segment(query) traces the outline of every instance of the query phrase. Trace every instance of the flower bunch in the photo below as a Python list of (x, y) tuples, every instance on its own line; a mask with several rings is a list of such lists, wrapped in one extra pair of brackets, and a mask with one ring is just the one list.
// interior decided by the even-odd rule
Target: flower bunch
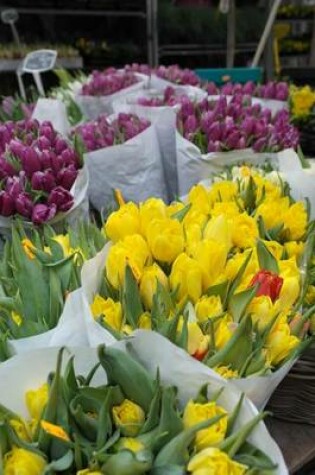
[[(1, 275), (0, 280), (1, 295), (0, 300), (0, 340), (21, 338), (39, 334), (56, 327), (63, 310), (66, 299), (70, 292), (80, 287), (80, 272), (84, 261), (94, 256), (104, 246), (104, 237), (95, 225), (83, 223), (75, 230), (70, 228), (65, 234), (57, 234), (46, 224), (41, 235), (34, 229), (28, 237), (22, 227), (14, 226), (12, 230), (12, 242), (7, 241), (4, 250), (4, 254), (0, 262)], [(2, 351), (2, 358), (6, 356), (6, 352)]]
[(262, 109), (259, 104), (251, 105), (250, 98), (240, 95), (235, 95), (229, 103), (224, 95), (216, 100), (205, 100), (198, 104), (186, 104), (178, 113), (178, 128), (184, 137), (199, 147), (202, 153), (206, 153), (222, 151), (228, 151), (250, 147), (256, 152), (277, 152), (291, 147), (296, 148), (299, 142), (299, 134), (297, 129), (291, 125), (288, 111), (280, 110), (273, 118), (270, 109)]
[(30, 119), (32, 115), (35, 105), (34, 103), (28, 103), (24, 101), (19, 97), (7, 96), (2, 99), (0, 106), (0, 119), (4, 122), (10, 120), (16, 121), (26, 119)]
[(117, 71), (115, 68), (110, 68), (104, 71), (98, 71), (96, 70), (92, 72), (91, 76), (88, 80), (88, 82), (83, 85), (80, 93), (85, 96), (107, 96), (115, 93), (121, 90), (129, 87), (138, 82), (138, 78), (134, 73), (130, 72)]
[(189, 102), (189, 98), (186, 94), (178, 93), (173, 87), (169, 86), (164, 91), (162, 95), (154, 95), (150, 97), (141, 97), (137, 99), (137, 104), (150, 107), (157, 107), (168, 106), (173, 107), (173, 106), (185, 104), (187, 102)]
[(7, 122), (0, 125), (0, 176), (1, 180), (0, 203), (0, 215), (7, 217), (17, 215), (30, 220), (35, 224), (41, 224), (52, 219), (59, 212), (67, 212), (73, 205), (73, 197), (70, 191), (78, 175), (78, 170), (81, 165), (81, 158), (74, 148), (56, 132), (50, 122), (44, 122), (40, 124), (35, 119), (15, 122)]
[(128, 72), (136, 72), (148, 75), (154, 74), (160, 78), (168, 81), (175, 84), (179, 85), (183, 85), (200, 86), (201, 82), (199, 77), (197, 76), (195, 72), (190, 69), (186, 68), (182, 68), (177, 65), (173, 65), (167, 66), (161, 65), (156, 68), (152, 68), (145, 64), (139, 64), (135, 63), (131, 65), (126, 65), (124, 69)]
[(38, 475), (60, 467), (68, 473), (77, 474), (137, 475), (153, 473), (186, 473), (192, 475), (209, 472), (242, 475), (250, 470), (255, 471), (262, 466), (270, 473), (277, 467), (271, 459), (247, 439), (266, 414), (258, 414), (246, 423), (242, 422), (241, 410), (243, 405), (243, 396), (231, 411), (227, 411), (219, 402), (220, 394), (212, 392), (209, 398), (207, 386), (200, 389), (195, 398), (185, 402), (184, 407), (179, 406), (176, 387), (162, 385), (159, 378), (153, 379), (144, 367), (130, 355), (115, 348), (98, 348), (99, 374), (108, 383), (97, 386), (91, 385), (96, 368), (88, 376), (76, 375), (72, 357), (67, 363), (65, 373), (61, 375), (62, 349), (59, 353), (56, 371), (48, 382), (36, 389), (26, 391), (26, 403), (31, 419), (24, 419), (5, 407), (1, 407), (1, 446), (4, 456), (3, 466), (5, 475), (12, 473), (27, 473), (31, 475)]
[(301, 87), (291, 86), (290, 91), (290, 102), (289, 100), (291, 114), (294, 122), (297, 123), (308, 121), (314, 113), (313, 110), (315, 102), (315, 93), (309, 86), (305, 86)]
[(211, 82), (205, 84), (204, 87), (209, 95), (229, 95), (233, 96), (237, 94), (249, 95), (249, 96), (262, 98), (267, 99), (273, 99), (282, 101), (286, 101), (289, 96), (289, 87), (286, 82), (282, 82), (270, 81), (265, 84), (257, 84), (252, 81), (249, 81), (244, 84), (238, 83), (228, 83), (222, 86), (223, 87), (218, 87), (215, 83)]
[(123, 143), (138, 135), (150, 126), (150, 121), (141, 118), (134, 114), (119, 113), (117, 117), (113, 120), (109, 120), (105, 115), (101, 115), (97, 120), (85, 123), (77, 127), (74, 132), (81, 137), (88, 152)]
[(106, 259), (104, 283), (91, 304), (91, 312), (98, 322), (118, 338), (138, 328), (156, 330), (226, 377), (246, 377), (255, 374), (267, 374), (276, 369), (303, 347), (303, 339), (310, 313), (301, 316), (298, 311), (303, 293), (299, 267), (301, 256), (304, 250), (308, 223), (307, 213), (303, 202), (294, 203), (287, 193), (287, 188), (280, 179), (272, 181), (244, 166), (241, 177), (217, 182), (208, 190), (200, 185), (193, 187), (188, 196), (188, 203), (176, 202), (167, 206), (160, 200), (152, 198), (141, 204), (127, 203), (110, 215), (104, 227), (106, 234), (111, 241)]

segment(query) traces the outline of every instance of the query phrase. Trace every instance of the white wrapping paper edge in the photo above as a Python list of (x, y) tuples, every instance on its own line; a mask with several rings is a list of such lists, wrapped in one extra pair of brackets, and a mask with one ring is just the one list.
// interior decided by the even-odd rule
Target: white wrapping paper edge
[(13, 355), (27, 352), (34, 349), (68, 345), (71, 346), (83, 346), (88, 344), (81, 311), (81, 290), (79, 289), (68, 295), (64, 308), (57, 325), (55, 328), (41, 334), (29, 337), (8, 341), (9, 350), (12, 356)]
[(281, 172), (292, 174), (303, 171), (298, 155), (293, 149), (289, 149), (276, 153), (255, 153), (252, 149), (236, 150), (228, 152), (215, 152), (206, 154), (202, 154), (199, 148), (184, 138), (177, 132), (176, 137), (178, 182), (179, 194), (181, 196), (186, 194), (192, 186), (203, 180), (211, 177), (211, 175), (221, 172), (227, 166), (244, 162), (256, 165), (261, 165), (263, 161), (270, 161), (273, 166)]
[(70, 131), (70, 125), (68, 119), (65, 104), (61, 100), (57, 99), (40, 98), (37, 102), (34, 110), (32, 114), (32, 119), (36, 119), (40, 122), (46, 121), (50, 121), (53, 125), (54, 129), (64, 136), (67, 137)]
[[(138, 331), (130, 341), (133, 348), (139, 358), (154, 377), (156, 373), (156, 367), (160, 368), (161, 381), (165, 384), (177, 385), (179, 392), (179, 399), (181, 404), (186, 403), (190, 398), (195, 396), (200, 386), (205, 383), (210, 383), (210, 393), (225, 385), (225, 389), (219, 399), (219, 403), (229, 411), (233, 409), (239, 400), (240, 392), (222, 380), (209, 369), (198, 362), (188, 358), (184, 352), (157, 334)], [(28, 413), (25, 404), (25, 391), (39, 387), (47, 378), (48, 374), (55, 369), (58, 348), (49, 348), (45, 350), (34, 350), (22, 355), (18, 355), (3, 363), (0, 367), (0, 403), (22, 416), (27, 417)], [(268, 455), (274, 462), (278, 464), (277, 475), (287, 475), (288, 473), (281, 451), (269, 434), (263, 422), (260, 422), (248, 439)], [(78, 347), (80, 348), (70, 348), (71, 353), (75, 355), (74, 363), (76, 372), (86, 375), (97, 360), (96, 353), (94, 349)], [(257, 415), (257, 411), (250, 401), (245, 398), (239, 417), (243, 425)], [(102, 370), (98, 370), (94, 384), (106, 383), (106, 378)], [(119, 342), (114, 345), (123, 350), (126, 342)]]
[[(91, 304), (100, 287), (104, 272), (104, 268), (108, 252), (112, 244), (107, 243), (102, 250), (92, 259), (85, 262), (83, 266), (81, 274), (82, 290), (82, 314), (86, 330), (87, 337), (90, 347), (96, 347), (101, 343), (109, 344), (113, 344), (116, 340), (114, 336), (97, 322), (95, 320), (90, 309)], [(247, 378), (230, 380), (231, 382), (242, 390), (251, 400), (259, 410), (263, 409), (276, 388), (287, 374), (295, 361), (291, 360), (279, 369), (270, 375), (264, 376), (255, 376)], [(146, 331), (147, 336), (151, 334), (151, 331)], [(188, 353), (187, 358), (191, 359)]]
[(160, 78), (154, 74), (152, 74), (149, 79), (148, 86), (159, 91), (164, 91), (167, 87), (171, 87), (184, 94), (187, 94), (193, 102), (194, 101), (199, 102), (207, 97), (207, 92), (197, 86), (187, 85), (180, 85), (176, 84), (164, 79)]

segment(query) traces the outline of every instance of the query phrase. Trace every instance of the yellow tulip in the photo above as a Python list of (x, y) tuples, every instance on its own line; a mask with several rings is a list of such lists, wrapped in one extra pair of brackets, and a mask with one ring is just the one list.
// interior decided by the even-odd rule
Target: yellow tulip
[(110, 214), (104, 226), (106, 236), (114, 242), (116, 242), (124, 238), (129, 235), (134, 234), (140, 234), (140, 215), (138, 206), (134, 202), (129, 202), (123, 205), (116, 211)]
[(116, 302), (109, 298), (106, 299), (97, 294), (95, 297), (93, 302), (90, 307), (94, 318), (101, 317), (109, 326), (118, 331), (122, 330), (121, 329), (122, 321), (122, 307), (120, 302)]
[(265, 240), (263, 241), (265, 245), (274, 257), (278, 260), (279, 260), (282, 258), (284, 249), (282, 245), (276, 241), (265, 241)]
[(6, 454), (4, 458), (4, 475), (42, 475), (47, 464), (44, 458), (37, 454), (21, 448), (13, 447), (11, 451)]
[(170, 276), (170, 283), (172, 290), (178, 289), (177, 297), (179, 301), (189, 298), (195, 303), (200, 298), (202, 291), (202, 271), (198, 262), (191, 258), (186, 254), (182, 252), (177, 258), (173, 264)]
[(267, 338), (266, 343), (267, 357), (272, 365), (277, 365), (283, 361), (292, 351), (299, 344), (300, 340), (295, 336), (290, 334), (290, 328), (285, 318), (280, 318), (278, 322), (274, 326)]
[(195, 309), (197, 318), (199, 322), (203, 322), (222, 313), (223, 309), (220, 297), (212, 295), (214, 296), (203, 296), (196, 302)]
[(147, 244), (143, 237), (138, 234), (133, 234), (135, 235), (126, 236), (123, 240), (119, 241), (110, 248), (108, 254), (105, 267), (106, 267), (106, 275), (111, 285), (117, 290), (124, 282), (126, 265), (129, 265), (136, 279), (140, 280), (144, 266), (150, 262), (150, 252)]
[(232, 235), (232, 242), (234, 246), (244, 249), (245, 248), (254, 247), (259, 236), (258, 228), (255, 219), (251, 217), (245, 212), (238, 215), (233, 218)]
[(205, 213), (201, 212), (198, 208), (192, 207), (185, 216), (183, 220), (183, 224), (184, 228), (188, 227), (192, 225), (197, 225), (202, 229), (205, 225), (208, 219), (208, 217)]
[(174, 201), (174, 202), (167, 206), (166, 210), (167, 216), (171, 218), (172, 216), (185, 208), (185, 204), (181, 202)]
[(269, 229), (273, 228), (279, 225), (283, 224), (283, 219), (284, 211), (289, 208), (289, 197), (284, 197), (277, 200), (264, 200), (258, 207), (255, 214), (256, 220), (260, 215), (263, 219), (266, 228)]
[(291, 257), (295, 257), (297, 261), (300, 259), (303, 254), (305, 247), (305, 243), (301, 241), (299, 242), (293, 241), (289, 241), (284, 244), (285, 251), (287, 252), (289, 258)]
[(305, 235), (308, 222), (307, 212), (305, 206), (303, 202), (296, 202), (288, 209), (284, 212), (283, 217), (284, 229), (283, 234), (286, 240), (291, 241), (297, 241), (303, 238), (304, 234)]
[(139, 452), (145, 448), (144, 444), (139, 440), (131, 437), (121, 437), (118, 442), (115, 446), (116, 449), (119, 450), (127, 449), (135, 453)]
[(69, 234), (65, 235), (60, 234), (55, 236), (52, 239), (60, 245), (63, 251), (64, 256), (69, 256), (70, 254), (70, 247), (71, 249), (70, 242)]
[(147, 228), (147, 241), (152, 254), (155, 259), (161, 262), (172, 263), (176, 258), (184, 249), (184, 235), (182, 225), (176, 220), (168, 218), (163, 219), (156, 219), (149, 224)]
[(38, 388), (33, 390), (28, 390), (25, 395), (26, 405), (31, 416), (33, 418), (39, 421), (41, 417), (48, 400), (49, 391), (49, 387), (47, 383), (45, 383)]
[(310, 113), (313, 106), (315, 102), (315, 95), (309, 86), (305, 86), (300, 88), (290, 88), (290, 98), (292, 105), (292, 112), (295, 117), (299, 118), (303, 117), (307, 117)]
[(309, 285), (308, 288), (307, 293), (305, 298), (305, 302), (309, 305), (313, 305), (315, 302), (315, 286), (311, 285)]
[(202, 240), (202, 228), (197, 224), (191, 224), (184, 226), (185, 234), (185, 250), (188, 255), (192, 256), (198, 243)]
[(279, 275), (284, 279), (288, 277), (294, 277), (299, 280), (300, 278), (300, 271), (298, 266), (294, 257), (290, 257), (292, 258), (285, 260), (281, 260), (278, 262), (279, 270)]
[(138, 326), (140, 329), (147, 330), (151, 330), (152, 325), (151, 320), (151, 316), (149, 312), (144, 312), (144, 313), (140, 315), (138, 322)]
[(248, 312), (251, 316), (253, 323), (258, 325), (259, 331), (263, 331), (266, 327), (276, 315), (277, 311), (271, 300), (269, 296), (262, 295), (253, 299), (248, 308)]
[(198, 185), (193, 186), (189, 192), (188, 197), (188, 203), (191, 203), (195, 209), (197, 209), (202, 213), (206, 215), (210, 214), (210, 205), (209, 196), (207, 191), (203, 185), (198, 184)]
[[(202, 360), (205, 355), (208, 351), (210, 338), (208, 335), (204, 335), (202, 331), (197, 322), (188, 322), (187, 327), (188, 337), (187, 350), (190, 355), (199, 360)], [(179, 321), (177, 331), (180, 332), (183, 326), (183, 318), (181, 317)]]
[(140, 406), (129, 400), (125, 399), (120, 405), (113, 406), (112, 410), (113, 418), (115, 426), (119, 429), (123, 435), (128, 437), (132, 437), (136, 436), (139, 432), (145, 420), (145, 414), (143, 410)]
[(10, 425), (21, 440), (30, 441), (30, 433), (28, 429), (28, 425), (21, 419), (11, 419), (9, 422)]
[[(208, 419), (221, 415), (227, 415), (227, 412), (221, 407), (216, 405), (216, 403), (212, 401), (204, 404), (196, 403), (190, 400), (184, 409), (183, 420), (184, 428), (186, 429)], [(197, 451), (220, 444), (225, 437), (227, 428), (227, 417), (222, 417), (218, 422), (207, 428), (197, 432), (194, 444)]]
[(233, 335), (235, 328), (235, 323), (233, 323), (232, 319), (228, 314), (221, 319), (220, 320), (215, 330), (215, 343), (217, 350), (221, 350), (228, 342)]
[(214, 368), (213, 369), (213, 370), (224, 378), (227, 379), (234, 379), (239, 378), (239, 374), (237, 370), (233, 370), (226, 366), (219, 366)]
[(152, 266), (146, 267), (144, 268), (143, 273), (141, 277), (140, 284), (140, 294), (146, 308), (150, 310), (152, 307), (153, 301), (153, 297), (156, 292), (157, 288), (157, 281), (168, 291), (169, 286), (167, 277), (161, 268), (155, 263), (153, 263)]
[(224, 215), (228, 219), (229, 219), (233, 218), (239, 214), (240, 214), (240, 211), (238, 205), (234, 202), (236, 201), (233, 201), (229, 202), (215, 202), (211, 211), (211, 215), (214, 216)]
[(227, 249), (225, 244), (209, 239), (205, 239), (196, 245), (193, 255), (193, 257), (199, 264), (202, 270), (203, 284), (203, 290), (206, 291), (209, 287), (215, 283), (224, 270), (227, 257)]
[(225, 245), (228, 252), (232, 246), (232, 228), (225, 215), (222, 214), (209, 220), (204, 230), (204, 234), (203, 235), (205, 239), (207, 239), (219, 242)]
[(167, 207), (165, 203), (161, 199), (155, 198), (150, 198), (139, 206), (140, 215), (141, 233), (144, 237), (147, 237), (147, 233), (148, 227), (153, 220), (167, 218)]
[[(234, 279), (238, 272), (240, 268), (248, 256), (251, 251), (252, 250), (248, 249), (241, 253), (241, 252), (236, 253), (233, 257), (228, 260), (225, 268), (224, 273), (227, 279), (230, 280)], [(251, 257), (244, 272), (243, 276), (243, 280), (248, 280), (252, 276), (256, 274), (259, 270), (259, 265), (256, 252), (253, 252)]]
[(189, 462), (187, 467), (188, 471), (191, 475), (243, 475), (247, 470), (247, 466), (234, 461), (224, 452), (220, 451), (218, 448), (210, 447), (203, 450), (197, 454), (193, 456)]
[(211, 202), (213, 206), (215, 202), (230, 202), (234, 200), (238, 193), (238, 188), (236, 183), (226, 180), (228, 181), (217, 182), (212, 185), (210, 190), (208, 194), (210, 202)]
[(283, 311), (290, 310), (294, 304), (297, 300), (300, 294), (300, 279), (296, 277), (288, 277), (284, 278), (282, 287), (280, 293), (279, 297), (276, 302), (275, 306), (278, 311)]
[(35, 259), (35, 255), (33, 251), (36, 249), (32, 242), (27, 238), (24, 238), (21, 243), (25, 253), (28, 257), (28, 258), (32, 260)]
[(76, 472), (76, 475), (103, 475), (103, 472), (87, 469), (82, 469), (84, 470), (80, 470)]

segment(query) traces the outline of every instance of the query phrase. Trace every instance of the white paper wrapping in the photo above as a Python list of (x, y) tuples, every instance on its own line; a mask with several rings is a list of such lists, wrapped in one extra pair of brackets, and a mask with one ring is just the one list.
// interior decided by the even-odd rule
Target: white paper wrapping
[(66, 106), (61, 100), (57, 99), (39, 98), (37, 102), (34, 110), (32, 116), (33, 119), (36, 119), (40, 122), (46, 121), (50, 121), (53, 125), (54, 129), (64, 136), (68, 136), (70, 129), (70, 125), (67, 117)]
[(94, 207), (99, 211), (105, 207), (110, 206), (113, 202), (113, 191), (116, 187), (120, 190), (127, 201), (131, 200), (137, 202), (142, 201), (152, 196), (167, 200), (167, 195), (161, 156), (155, 127), (152, 125), (141, 133), (125, 143), (105, 148), (85, 154), (85, 162), (88, 166), (90, 178), (89, 195), (90, 200)]
[(123, 112), (135, 114), (150, 121), (155, 126), (157, 134), (163, 167), (166, 184), (168, 201), (170, 201), (178, 196), (177, 169), (176, 158), (176, 112), (178, 107), (171, 107), (167, 106), (159, 107), (144, 106), (136, 103), (138, 98), (145, 96), (144, 92), (126, 96), (122, 99), (113, 103), (115, 113)]
[(147, 76), (137, 73), (134, 74), (138, 78), (138, 82), (128, 87), (113, 94), (106, 96), (95, 96), (81, 95), (80, 92), (75, 95), (75, 100), (79, 106), (83, 114), (90, 120), (96, 119), (100, 114), (111, 114), (114, 112), (113, 107), (113, 102), (133, 92), (135, 92), (145, 88), (147, 85), (149, 80)]
[(181, 93), (188, 95), (191, 100), (198, 102), (206, 98), (208, 94), (204, 90), (196, 86), (186, 85), (179, 85), (164, 79), (160, 78), (154, 74), (152, 74), (149, 79), (149, 87), (155, 89), (159, 91), (164, 91), (168, 87), (172, 87)]
[(202, 154), (199, 148), (184, 138), (177, 132), (176, 136), (178, 181), (179, 193), (180, 196), (185, 195), (191, 187), (200, 181), (209, 178), (214, 174), (222, 172), (226, 166), (234, 165), (240, 163), (246, 162), (255, 165), (261, 165), (266, 159), (281, 172), (290, 172), (294, 173), (303, 171), (299, 158), (293, 149), (289, 149), (276, 153), (256, 153), (251, 149), (238, 150), (227, 152), (215, 152), (206, 154)]
[[(205, 382), (210, 383), (210, 394), (225, 385), (225, 389), (219, 399), (219, 403), (230, 412), (239, 401), (240, 393), (235, 387), (229, 385), (210, 370), (198, 362), (188, 358), (186, 354), (157, 334), (138, 331), (134, 338), (130, 340), (133, 348), (139, 358), (154, 378), (156, 374), (156, 367), (160, 368), (161, 379), (163, 383), (177, 386), (179, 390), (178, 396), (181, 404), (186, 403)], [(55, 369), (58, 348), (50, 348), (45, 350), (35, 350), (22, 355), (18, 355), (3, 363), (0, 367), (0, 403), (24, 417), (29, 417), (25, 403), (25, 391), (39, 387), (46, 380), (48, 375)], [(274, 462), (278, 464), (277, 475), (287, 475), (288, 471), (279, 448), (266, 429), (265, 425), (261, 421), (248, 439), (266, 453)], [(97, 360), (95, 350), (88, 348), (70, 348), (71, 353), (75, 355), (74, 363), (76, 372), (85, 376)], [(257, 415), (257, 409), (245, 398), (239, 417), (237, 426), (243, 425)], [(99, 369), (93, 384), (101, 384), (106, 382), (106, 378), (102, 369)], [(125, 342), (119, 342), (114, 345), (123, 350)]]
[(12, 356), (13, 355), (27, 352), (34, 349), (45, 348), (56, 346), (62, 346), (66, 345), (73, 346), (82, 346), (87, 345), (87, 339), (81, 311), (81, 291), (79, 289), (71, 293), (70, 293), (66, 301), (62, 314), (56, 327), (44, 333), (29, 337), (8, 341), (9, 350)]
[(302, 170), (292, 171), (284, 171), (282, 174), (285, 180), (287, 180), (290, 185), (292, 197), (296, 200), (304, 200), (306, 197), (309, 201), (311, 206), (311, 219), (315, 219), (315, 164), (313, 159), (309, 160), (310, 167)]

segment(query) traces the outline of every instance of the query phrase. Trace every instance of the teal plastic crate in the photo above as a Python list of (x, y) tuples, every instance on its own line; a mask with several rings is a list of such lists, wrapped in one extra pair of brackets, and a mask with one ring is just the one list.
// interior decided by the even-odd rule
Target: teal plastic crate
[(218, 85), (221, 85), (228, 82), (239, 83), (246, 83), (247, 81), (260, 82), (262, 79), (262, 68), (212, 68), (205, 68), (195, 69), (196, 74), (203, 80), (212, 81)]

